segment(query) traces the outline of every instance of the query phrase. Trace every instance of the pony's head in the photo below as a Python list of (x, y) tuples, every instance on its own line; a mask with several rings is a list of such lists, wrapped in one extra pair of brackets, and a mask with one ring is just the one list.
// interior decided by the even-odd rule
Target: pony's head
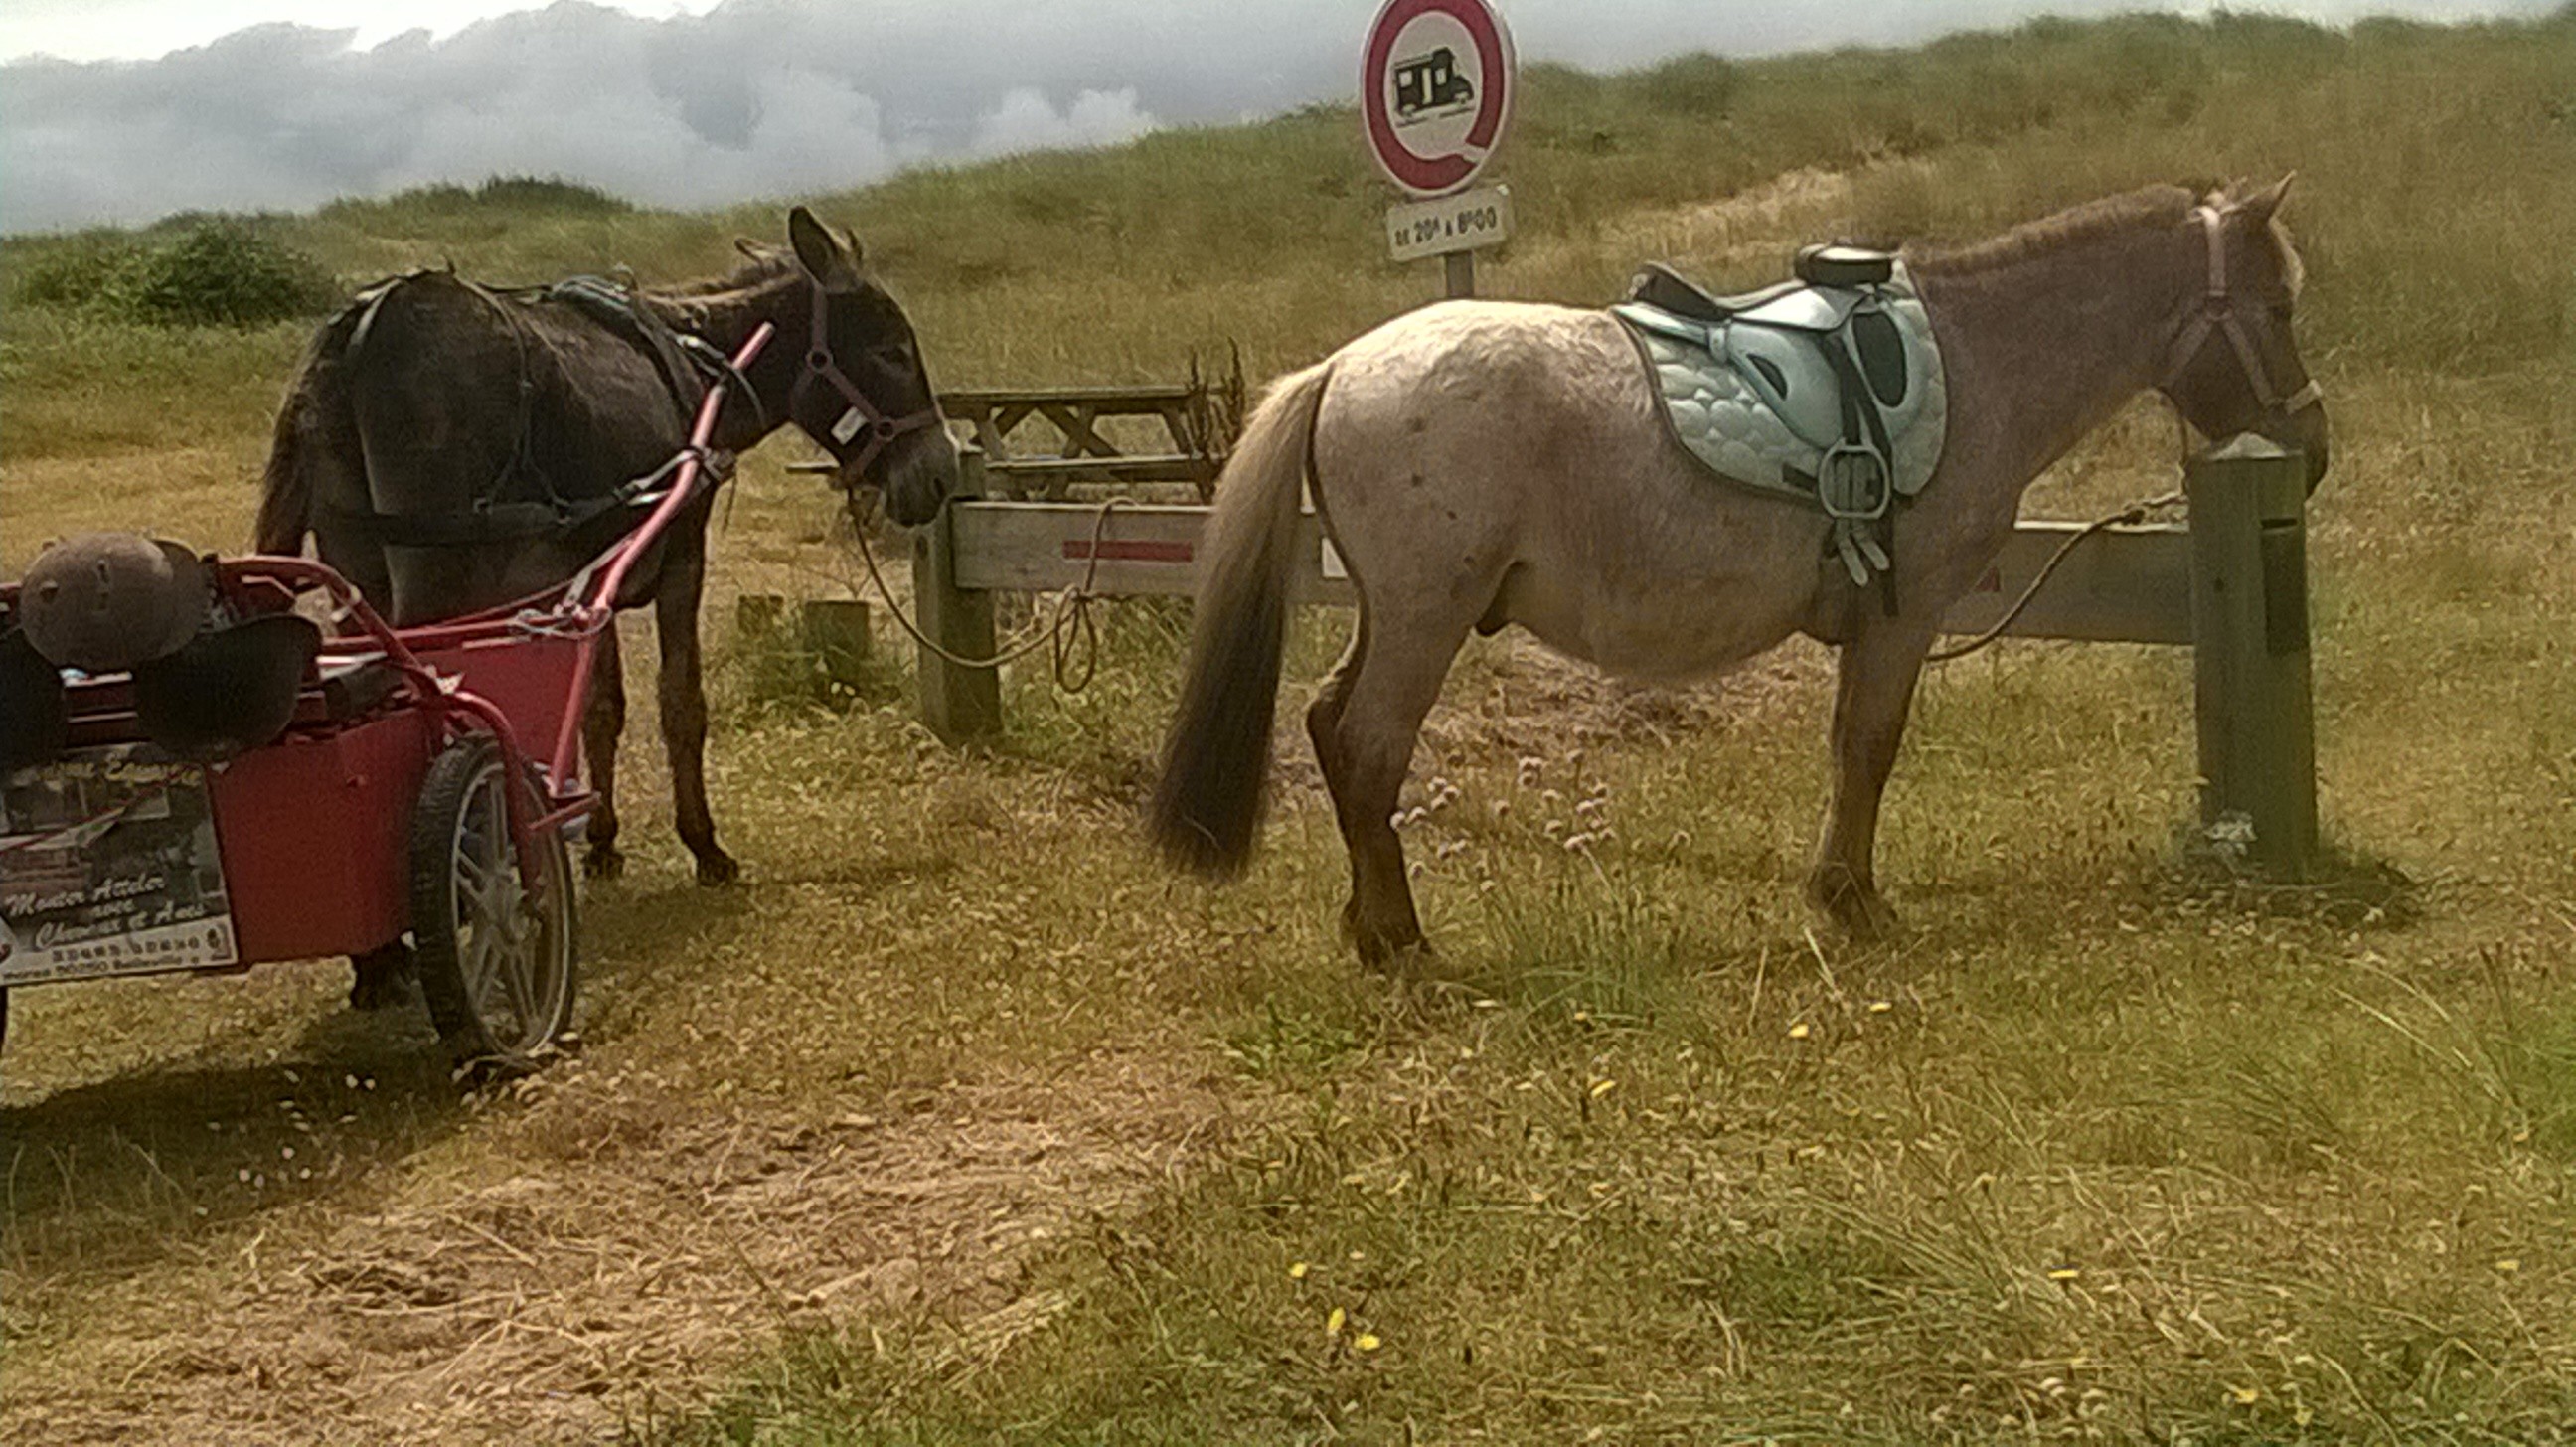
[[(887, 515), (901, 525), (916, 526), (935, 517), (958, 478), (958, 453), (945, 428), (912, 327), (900, 307), (865, 271), (856, 238), (834, 233), (800, 204), (789, 212), (790, 244), (812, 295), (801, 367), (790, 396), (789, 417), (834, 458), (837, 485), (858, 510), (863, 487), (881, 491)], [(792, 325), (786, 340), (798, 340)]]
[(2190, 213), (2190, 244), (2196, 269), (2205, 268), (2205, 283), (2177, 326), (2160, 389), (2193, 428), (2214, 439), (2252, 431), (2305, 454), (2312, 492), (2328, 464), (2328, 420), (2319, 393), (2296, 348), (2291, 320), (2305, 269), (2276, 213), (2291, 181), (2288, 177), (2240, 199), (2215, 191)]

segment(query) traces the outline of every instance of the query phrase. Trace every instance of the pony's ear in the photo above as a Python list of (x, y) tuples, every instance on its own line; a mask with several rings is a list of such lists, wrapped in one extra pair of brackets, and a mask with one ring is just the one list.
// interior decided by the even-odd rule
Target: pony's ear
[(2277, 211), (2297, 173), (2291, 172), (2284, 174), (2280, 179), (2248, 196), (2237, 205), (2258, 224), (2269, 221)]
[(828, 291), (854, 290), (861, 285), (856, 256), (805, 207), (799, 204), (789, 212), (789, 236), (795, 253), (806, 274)]

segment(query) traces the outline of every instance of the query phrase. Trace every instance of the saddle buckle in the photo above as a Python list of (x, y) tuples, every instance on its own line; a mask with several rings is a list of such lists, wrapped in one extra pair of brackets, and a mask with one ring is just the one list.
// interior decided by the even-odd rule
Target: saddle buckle
[(1829, 517), (1840, 520), (1874, 520), (1887, 514), (1892, 498), (1892, 473), (1886, 461), (1875, 449), (1863, 443), (1843, 442), (1826, 449), (1817, 471), (1817, 501)]

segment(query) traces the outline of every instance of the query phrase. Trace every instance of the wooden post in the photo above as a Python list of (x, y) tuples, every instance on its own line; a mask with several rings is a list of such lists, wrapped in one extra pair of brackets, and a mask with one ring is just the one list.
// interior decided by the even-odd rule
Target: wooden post
[(1450, 299), (1469, 299), (1475, 296), (1475, 258), (1472, 249), (1447, 253), (1443, 258), (1446, 297)]
[(2246, 856), (2264, 874), (2292, 881), (2308, 878), (2314, 863), (2317, 831), (2304, 520), (2306, 469), (2302, 456), (2246, 434), (2192, 459), (2186, 470), (2192, 550), (2192, 595), (2202, 819), (2208, 826), (2251, 826)]
[[(964, 448), (951, 507), (915, 532), (913, 540), (914, 603), (920, 632), (951, 654), (968, 659), (988, 659), (996, 650), (993, 594), (959, 588), (953, 502), (984, 495), (985, 459), (981, 448)], [(925, 646), (918, 649), (921, 714), (935, 735), (952, 746), (999, 734), (1002, 719), (998, 669), (963, 667)]]
[(865, 663), (872, 650), (868, 606), (862, 599), (808, 600), (799, 606), (799, 627), (804, 648), (822, 664), (826, 678), (852, 690), (860, 686)]

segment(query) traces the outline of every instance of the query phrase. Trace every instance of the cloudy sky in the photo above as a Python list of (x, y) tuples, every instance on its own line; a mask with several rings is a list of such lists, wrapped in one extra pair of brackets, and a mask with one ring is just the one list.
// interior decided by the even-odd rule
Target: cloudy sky
[[(500, 174), (562, 175), (653, 204), (692, 207), (862, 184), (905, 165), (1124, 140), (1156, 126), (1230, 120), (1349, 95), (1373, 0), (631, 0), (613, 7), (567, 0), (537, 11), (506, 0), (0, 0), (0, 229), (16, 232), (146, 220), (180, 209), (303, 209), (334, 197)], [(1843, 43), (1905, 43), (1959, 28), (2008, 24), (2035, 14), (2209, 8), (2144, 0), (1766, 0), (1501, 0), (1522, 56), (1617, 69), (1693, 48), (1743, 56)], [(2281, 0), (2260, 7), (2334, 23), (2389, 10), (2431, 19), (2543, 12), (2561, 0)]]

